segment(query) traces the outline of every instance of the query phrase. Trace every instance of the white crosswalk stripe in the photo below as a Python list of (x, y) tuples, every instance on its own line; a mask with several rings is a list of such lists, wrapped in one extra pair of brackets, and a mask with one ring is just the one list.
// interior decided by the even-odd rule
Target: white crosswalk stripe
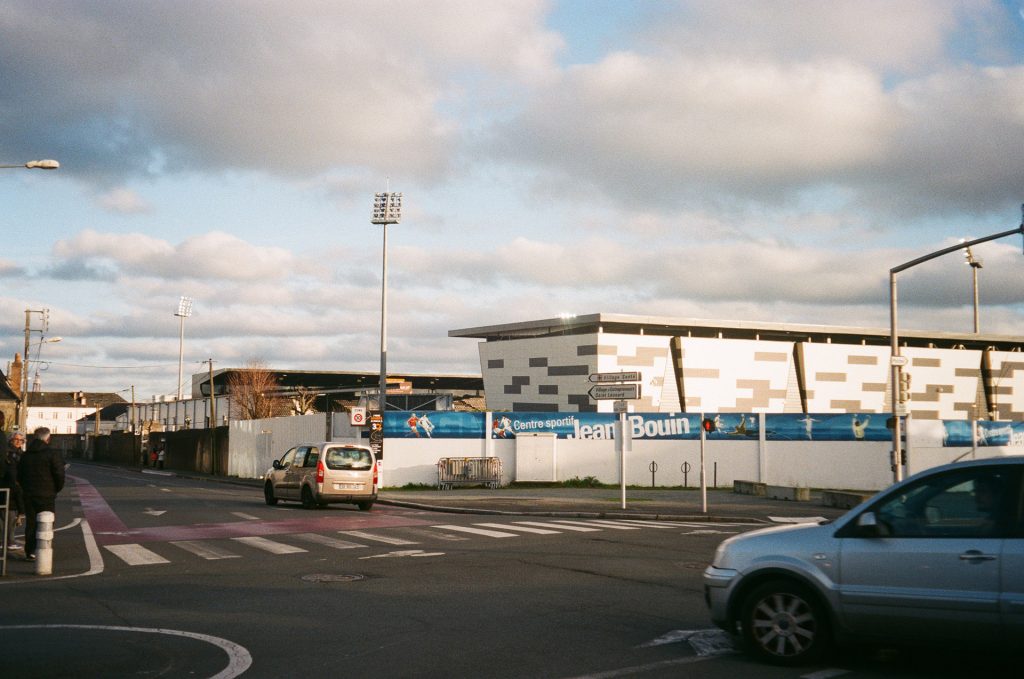
[(339, 531), (339, 533), (358, 538), (395, 545), (409, 545), (418, 544), (417, 542), (391, 537), (378, 535), (361, 531)]
[(516, 534), (502, 531), (491, 530), (480, 528), (475, 528), (471, 526), (446, 525), (431, 526), (438, 529), (451, 530), (495, 538), (520, 537)]
[(367, 548), (367, 545), (342, 540), (328, 536), (314, 533), (304, 533), (300, 534), (295, 534), (291, 536), (305, 541), (337, 549)]
[(577, 532), (599, 532), (601, 528), (563, 524), (555, 524), (551, 522), (519, 521), (515, 522), (515, 524), (526, 525), (550, 528), (556, 527), (561, 530), (565, 530)]
[(273, 554), (282, 554), (303, 553), (309, 551), (302, 548), (270, 540), (262, 537), (254, 536), (230, 538), (235, 541), (260, 550)]
[(658, 529), (675, 529), (679, 527), (670, 522), (649, 520), (626, 519), (622, 519), (622, 523), (637, 525), (643, 527)]
[(138, 544), (123, 544), (119, 545), (106, 545), (103, 547), (131, 566), (164, 564), (170, 562), (166, 559), (146, 548)]
[(551, 523), (558, 525), (566, 524), (598, 528), (596, 529), (609, 528), (619, 530), (639, 530), (640, 528), (636, 526), (623, 525), (612, 521), (596, 520), (581, 521), (571, 520), (559, 520)]
[(561, 534), (561, 531), (551, 530), (545, 528), (531, 527), (511, 524), (491, 523), (476, 523), (475, 526), (479, 526), (487, 528), (491, 528), (509, 530), (538, 534)]
[(202, 558), (208, 560), (216, 560), (234, 558), (240, 558), (240, 555), (228, 551), (220, 547), (205, 541), (172, 541), (171, 544)]

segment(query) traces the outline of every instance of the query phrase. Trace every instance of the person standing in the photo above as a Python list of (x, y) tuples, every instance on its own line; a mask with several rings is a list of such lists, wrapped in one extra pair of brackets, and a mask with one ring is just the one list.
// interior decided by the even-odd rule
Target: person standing
[(18, 464), (18, 479), (21, 486), (26, 519), (25, 552), (27, 560), (34, 561), (37, 541), (37, 514), (44, 511), (54, 512), (56, 496), (63, 488), (65, 481), (64, 461), (59, 452), (49, 446), (51, 431), (45, 427), (41, 427), (35, 430), (33, 439)]
[(8, 543), (8, 549), (21, 549), (14, 539), (15, 527), (24, 523), (24, 511), (21, 494), (17, 479), (17, 469), (24, 442), (24, 436), (19, 432), (14, 432), (11, 436), (0, 463), (0, 467), (4, 470), (0, 475), (0, 488), (8, 488), (8, 507), (6, 536)]

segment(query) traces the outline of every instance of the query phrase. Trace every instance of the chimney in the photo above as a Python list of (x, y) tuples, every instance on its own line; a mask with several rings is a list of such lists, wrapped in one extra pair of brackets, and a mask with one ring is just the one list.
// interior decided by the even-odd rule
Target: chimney
[(16, 353), (14, 361), (10, 368), (8, 378), (12, 390), (21, 398), (22, 380), (22, 373), (24, 366), (22, 359), (19, 353)]

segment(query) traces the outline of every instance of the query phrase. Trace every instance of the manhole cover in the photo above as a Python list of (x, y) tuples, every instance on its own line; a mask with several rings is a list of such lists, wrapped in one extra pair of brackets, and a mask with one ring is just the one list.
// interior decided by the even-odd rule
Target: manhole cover
[(311, 574), (305, 575), (300, 578), (306, 582), (321, 583), (352, 582), (362, 580), (365, 576), (358, 574)]

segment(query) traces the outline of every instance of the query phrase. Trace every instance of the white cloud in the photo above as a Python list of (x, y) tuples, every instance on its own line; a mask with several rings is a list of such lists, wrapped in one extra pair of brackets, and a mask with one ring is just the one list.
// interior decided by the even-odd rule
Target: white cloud
[(150, 206), (139, 194), (132, 190), (124, 187), (112, 189), (112, 190), (100, 196), (98, 200), (99, 205), (106, 210), (113, 212), (125, 214), (135, 214), (149, 212)]

